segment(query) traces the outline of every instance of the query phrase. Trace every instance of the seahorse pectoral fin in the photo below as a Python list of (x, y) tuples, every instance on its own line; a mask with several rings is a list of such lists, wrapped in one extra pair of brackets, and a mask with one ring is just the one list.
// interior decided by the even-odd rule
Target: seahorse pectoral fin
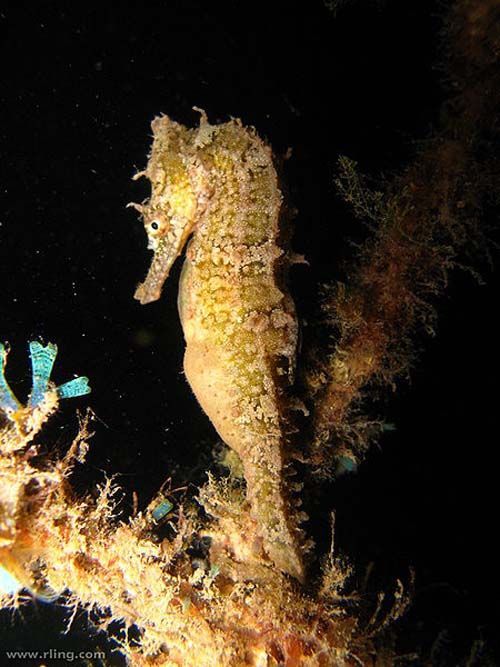
[(161, 240), (155, 250), (153, 258), (147, 275), (144, 281), (137, 288), (134, 297), (142, 304), (146, 304), (159, 299), (164, 283), (168, 277), (171, 268), (179, 254), (183, 251), (184, 242), (175, 245), (169, 242)]

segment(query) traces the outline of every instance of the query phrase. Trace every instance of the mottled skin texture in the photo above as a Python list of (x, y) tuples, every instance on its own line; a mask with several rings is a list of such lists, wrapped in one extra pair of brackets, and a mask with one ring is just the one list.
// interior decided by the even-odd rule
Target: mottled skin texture
[(148, 277), (137, 289), (136, 298), (145, 303), (158, 299), (169, 270), (191, 235), (182, 272), (179, 293), (179, 311), (186, 342), (184, 366), (186, 376), (198, 400), (226, 444), (241, 456), (247, 486), (247, 496), (268, 556), (279, 569), (302, 580), (304, 574), (299, 525), (302, 515), (297, 510), (298, 501), (289, 502), (286, 482), (290, 451), (286, 393), (293, 381), (297, 336), (297, 322), (293, 304), (283, 286), (288, 260), (279, 242), (282, 198), (270, 148), (263, 143), (253, 130), (245, 128), (237, 120), (211, 127), (203, 114), (199, 128), (188, 129), (164, 116), (153, 121), (154, 143), (145, 174), (153, 184), (150, 201), (139, 206), (154, 255)]

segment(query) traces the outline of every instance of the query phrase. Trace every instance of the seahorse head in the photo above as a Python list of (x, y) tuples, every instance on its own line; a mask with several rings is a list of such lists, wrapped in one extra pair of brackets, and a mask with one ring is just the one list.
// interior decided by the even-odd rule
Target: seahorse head
[(190, 131), (171, 120), (166, 115), (153, 120), (154, 141), (151, 156), (147, 169), (144, 173), (151, 182), (152, 190), (151, 198), (142, 205), (133, 205), (141, 212), (148, 239), (148, 248), (153, 250), (154, 255), (145, 281), (138, 286), (134, 297), (144, 304), (159, 299), (165, 281), (175, 260), (181, 253), (193, 229), (198, 215), (200, 200), (200, 189), (199, 184), (200, 166), (197, 162)]

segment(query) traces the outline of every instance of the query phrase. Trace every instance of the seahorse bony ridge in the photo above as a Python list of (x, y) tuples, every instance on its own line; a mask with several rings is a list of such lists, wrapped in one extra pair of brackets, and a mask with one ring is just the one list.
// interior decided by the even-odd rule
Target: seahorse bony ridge
[(151, 199), (142, 207), (143, 220), (154, 256), (146, 281), (137, 289), (136, 296), (143, 304), (157, 299), (171, 267), (191, 236), (180, 280), (179, 311), (186, 342), (184, 365), (186, 376), (198, 400), (224, 441), (241, 456), (247, 485), (247, 495), (266, 551), (277, 567), (302, 580), (304, 571), (299, 525), (303, 516), (292, 508), (285, 472), (291, 451), (287, 422), (287, 393), (293, 384), (298, 328), (294, 305), (286, 289), (286, 275), (289, 262), (286, 249), (280, 245), (283, 202), (271, 149), (251, 130), (235, 120), (218, 125), (210, 125), (203, 114), (199, 128), (189, 129), (162, 115), (153, 122), (154, 143), (145, 174), (152, 183)]

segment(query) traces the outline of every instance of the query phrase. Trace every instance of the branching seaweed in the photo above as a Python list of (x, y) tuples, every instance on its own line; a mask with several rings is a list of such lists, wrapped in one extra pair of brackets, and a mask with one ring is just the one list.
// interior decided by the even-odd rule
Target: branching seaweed
[(451, 12), (447, 27), (451, 43), (448, 56), (448, 73), (456, 92), (443, 106), (443, 126), (419, 148), (413, 164), (378, 190), (366, 186), (354, 162), (344, 157), (339, 159), (338, 191), (370, 229), (370, 236), (359, 252), (359, 259), (351, 270), (345, 283), (329, 286), (323, 300), (323, 310), (333, 341), (332, 351), (325, 361), (316, 354), (314, 367), (307, 375), (307, 383), (314, 412), (314, 435), (311, 448), (311, 459), (318, 472), (326, 475), (342, 458), (361, 459), (370, 443), (384, 425), (363, 415), (362, 404), (366, 391), (378, 384), (394, 386), (397, 380), (407, 375), (415, 357), (415, 334), (421, 331), (434, 332), (436, 322), (435, 299), (447, 288), (449, 272), (480, 253), (486, 255), (489, 248), (480, 212), (498, 189), (499, 172), (492, 153), (493, 137), (497, 136), (496, 116), (500, 78), (498, 63), (500, 40), (498, 25), (499, 7), (494, 3), (457, 2)]

